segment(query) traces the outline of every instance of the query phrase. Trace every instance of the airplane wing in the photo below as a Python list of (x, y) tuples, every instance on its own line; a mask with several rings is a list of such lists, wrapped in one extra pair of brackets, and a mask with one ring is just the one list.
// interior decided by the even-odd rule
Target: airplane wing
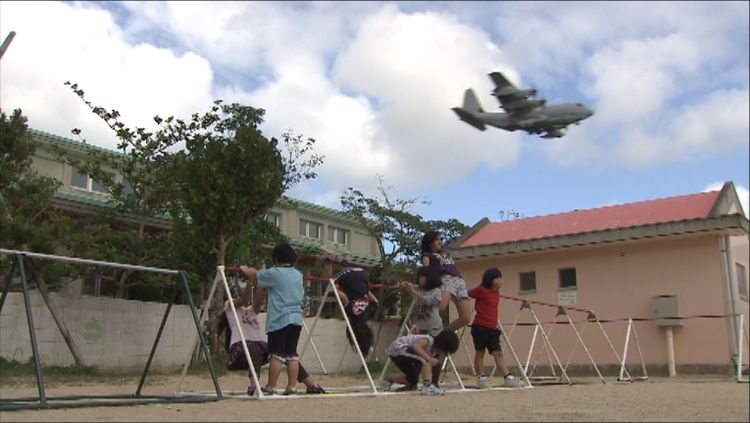
[(536, 94), (536, 90), (532, 89), (528, 90), (524, 90), (516, 88), (501, 72), (492, 72), (489, 75), (496, 87), (492, 94), (497, 97), (502, 107), (508, 114), (517, 116), (525, 114), (545, 104), (545, 99), (529, 99)]

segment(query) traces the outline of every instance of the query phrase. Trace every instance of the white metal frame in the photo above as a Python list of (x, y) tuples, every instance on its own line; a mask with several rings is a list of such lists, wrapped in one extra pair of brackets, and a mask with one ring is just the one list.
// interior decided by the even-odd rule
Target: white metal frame
[[(568, 385), (572, 385), (567, 373), (551, 343), (548, 335), (528, 300), (524, 299), (518, 314), (514, 320), (510, 334), (505, 338), (509, 340), (517, 323), (518, 318), (524, 310), (528, 310), (533, 318), (535, 329), (535, 333), (540, 331), (543, 341), (543, 347), (547, 353), (548, 358), (550, 361), (550, 368), (553, 374), (553, 379), (561, 381), (564, 378)], [(562, 375), (562, 378), (557, 376), (555, 372), (555, 367), (552, 361), (553, 357), (559, 367)], [(535, 347), (536, 337), (533, 337), (529, 350), (529, 359)], [(528, 359), (526, 367), (524, 371), (528, 379), (532, 379), (533, 369), (529, 374), (528, 369), (529, 361)], [(496, 366), (494, 366), (492, 375), (496, 369)], [(551, 351), (552, 356), (551, 358), (549, 355)], [(540, 353), (541, 349), (537, 352)]]
[[(632, 317), (628, 321), (628, 325), (623, 349), (623, 353), (618, 381), (646, 380), (648, 377), (645, 364), (635, 328)], [(632, 333), (635, 340), (637, 350), (639, 355), (643, 376), (635, 379), (628, 373), (627, 379), (624, 375), (627, 371), (625, 362), (626, 363), (629, 345), (630, 335)]]
[[(740, 313), (739, 318), (739, 332), (740, 334), (738, 338), (738, 354), (737, 369), (736, 378), (737, 382), (742, 383), (749, 383), (750, 379), (743, 379), (742, 376), (743, 354), (743, 344), (742, 340), (743, 336), (747, 336), (744, 330), (744, 315)], [(746, 337), (745, 339), (750, 346), (750, 337)]]
[[(200, 320), (201, 326), (206, 322), (208, 314), (207, 311), (212, 303), (218, 282), (221, 282), (225, 290), (230, 306), (232, 313), (232, 317), (236, 323), (240, 336), (244, 353), (249, 366), (253, 382), (256, 387), (254, 397), (258, 399), (264, 399), (269, 397), (262, 393), (261, 386), (259, 382), (258, 376), (255, 371), (251, 357), (247, 348), (246, 339), (242, 330), (236, 308), (232, 300), (232, 293), (225, 275), (225, 266), (218, 266), (216, 275), (213, 282), (207, 299), (201, 311), (201, 316)], [(178, 381), (176, 392), (181, 393), (183, 384), (191, 358), (188, 358), (183, 367), (181, 375)], [(315, 354), (324, 372), (325, 368), (314, 344), (314, 340), (310, 339)], [(303, 320), (303, 328), (308, 335), (309, 340), (309, 333)]]
[[(410, 320), (416, 301), (413, 300), (404, 318), (404, 320), (397, 334), (397, 337), (403, 336), (406, 333), (408, 333), (408, 328), (410, 325)], [(461, 390), (466, 390), (465, 386), (450, 355), (443, 362), (440, 374), (442, 374), (449, 363), (459, 384)], [(379, 380), (383, 380), (392, 362), (390, 357), (388, 355), (384, 366), (379, 377)]]
[[(344, 307), (339, 294), (334, 285), (335, 280), (332, 278), (328, 280), (328, 284), (322, 296), (322, 299), (314, 320), (300, 354), (300, 359), (304, 356), (308, 343), (312, 344), (312, 337), (323, 308), (325, 304), (325, 299), (330, 291), (332, 291), (335, 297), (342, 315), (344, 319), (348, 332), (352, 339), (356, 339), (351, 324)], [(373, 394), (377, 394), (378, 392), (370, 372), (365, 358), (361, 351), (357, 342), (353, 342), (356, 352), (367, 375), (370, 386)]]

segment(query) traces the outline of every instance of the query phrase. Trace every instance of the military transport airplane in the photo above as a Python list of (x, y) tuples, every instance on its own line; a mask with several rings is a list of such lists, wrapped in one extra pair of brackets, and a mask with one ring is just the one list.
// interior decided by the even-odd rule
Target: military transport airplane
[(574, 123), (579, 124), (583, 120), (593, 115), (593, 111), (580, 103), (570, 103), (555, 105), (546, 105), (546, 100), (531, 98), (537, 94), (535, 89), (522, 90), (516, 87), (499, 72), (493, 72), (489, 74), (496, 87), (492, 92), (493, 96), (497, 97), (505, 112), (487, 112), (483, 110), (472, 88), (465, 90), (463, 106), (451, 108), (461, 120), (478, 129), (484, 131), (487, 125), (511, 131), (522, 130), (532, 134), (543, 134), (541, 138), (551, 138), (562, 137), (567, 126)]

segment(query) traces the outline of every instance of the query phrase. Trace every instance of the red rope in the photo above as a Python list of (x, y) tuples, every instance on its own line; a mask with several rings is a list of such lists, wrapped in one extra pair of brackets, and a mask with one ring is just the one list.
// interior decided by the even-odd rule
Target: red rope
[[(311, 282), (328, 283), (331, 278), (314, 276), (303, 276), (303, 280), (306, 281)], [(370, 284), (369, 287), (375, 289), (382, 288), (390, 290), (396, 290), (400, 288), (397, 286), (390, 286), (382, 284)], [(242, 272), (239, 267), (229, 267), (225, 268), (225, 272), (229, 273), (242, 275)]]
[(536, 304), (551, 307), (557, 308), (562, 307), (566, 310), (571, 310), (584, 312), (589, 313), (593, 312), (590, 310), (573, 307), (563, 306), (556, 304), (548, 303), (537, 301), (525, 299), (504, 295), (500, 294), (501, 297), (517, 301), (525, 301), (532, 304)]
[[(737, 316), (730, 314), (728, 315), (698, 315), (677, 317), (661, 318), (631, 318), (633, 319), (626, 318), (597, 320), (601, 323), (626, 322), (630, 320), (634, 322), (641, 322), (661, 320), (679, 320), (702, 319), (723, 318)], [(562, 324), (570, 324), (570, 321), (555, 321), (551, 322), (542, 322), (543, 325)], [(516, 326), (535, 326), (537, 323), (527, 323), (516, 323)], [(585, 322), (583, 321), (573, 323), (575, 324)], [(592, 323), (597, 321), (591, 320)]]

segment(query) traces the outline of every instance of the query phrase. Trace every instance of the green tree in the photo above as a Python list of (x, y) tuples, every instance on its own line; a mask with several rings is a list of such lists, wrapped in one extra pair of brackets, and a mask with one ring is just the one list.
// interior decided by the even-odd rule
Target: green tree
[[(171, 237), (174, 254), (183, 260), (172, 265), (189, 270), (200, 280), (201, 295), (204, 299), (214, 276), (216, 266), (235, 261), (235, 257), (227, 257), (227, 252), (238, 252), (230, 247), (236, 239), (256, 235), (264, 216), (286, 190), (300, 182), (316, 176), (314, 169), (322, 163), (323, 157), (313, 152), (315, 139), (305, 139), (289, 130), (278, 139), (265, 137), (259, 129), (265, 110), (235, 103), (226, 104), (217, 99), (205, 114), (194, 113), (189, 120), (155, 117), (158, 128), (153, 133), (143, 128), (131, 129), (121, 121), (119, 112), (92, 105), (77, 84), (65, 83), (117, 134), (119, 155), (93, 156), (91, 161), (76, 164), (111, 189), (113, 201), (119, 211), (152, 216), (156, 213), (167, 213), (173, 221)], [(223, 306), (223, 291), (219, 289), (213, 309), (218, 312)], [(121, 173), (124, 177), (122, 181), (115, 180), (114, 173)], [(241, 244), (248, 245), (254, 240), (246, 238)], [(258, 246), (266, 238), (254, 242)]]
[[(53, 207), (52, 201), (59, 184), (55, 179), (37, 174), (31, 167), (32, 159), (37, 146), (27, 133), (27, 120), (17, 108), (9, 117), (0, 109), (0, 244), (1, 248), (51, 254), (60, 246), (59, 240), (65, 239), (70, 232), (67, 218)], [(64, 267), (49, 261), (37, 261), (25, 260), (30, 276), (36, 283), (36, 287), (49, 309), (57, 325), (77, 364), (85, 366), (84, 360), (56, 305), (49, 294), (48, 281), (56, 284), (64, 274)], [(1, 263), (8, 264), (7, 258)]]
[[(456, 219), (442, 220), (425, 220), (413, 211), (414, 207), (419, 204), (429, 204), (427, 200), (415, 198), (394, 198), (390, 193), (391, 187), (385, 186), (384, 179), (378, 174), (378, 197), (369, 197), (353, 187), (348, 187), (339, 198), (345, 213), (356, 220), (365, 227), (369, 235), (376, 239), (382, 262), (372, 273), (373, 279), (388, 285), (409, 277), (416, 268), (421, 250), (421, 238), (426, 231), (437, 230), (441, 232), (445, 245), (460, 236), (469, 228)], [(389, 297), (381, 303), (387, 307), (393, 302)]]

